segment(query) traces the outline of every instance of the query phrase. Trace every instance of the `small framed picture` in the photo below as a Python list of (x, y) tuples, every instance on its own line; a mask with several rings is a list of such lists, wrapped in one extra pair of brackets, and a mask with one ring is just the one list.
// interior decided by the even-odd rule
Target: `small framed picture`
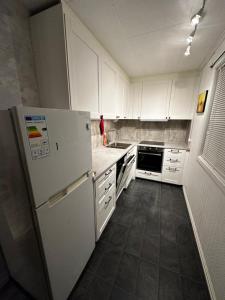
[(199, 94), (198, 98), (197, 113), (203, 113), (205, 109), (206, 101), (207, 100), (208, 90), (205, 91), (200, 94)]

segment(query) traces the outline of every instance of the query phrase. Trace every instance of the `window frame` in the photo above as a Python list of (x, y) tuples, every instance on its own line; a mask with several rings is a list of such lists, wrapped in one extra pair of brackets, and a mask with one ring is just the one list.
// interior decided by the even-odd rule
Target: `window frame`
[(208, 126), (209, 126), (210, 118), (214, 100), (217, 83), (218, 76), (219, 70), (221, 67), (225, 65), (225, 57), (222, 57), (216, 64), (213, 68), (213, 72), (212, 79), (213, 77), (213, 82), (209, 99), (209, 105), (206, 117), (206, 120), (203, 131), (204, 131), (201, 147), (200, 149), (201, 153), (197, 158), (197, 160), (200, 165), (213, 180), (220, 188), (225, 194), (225, 178), (224, 178), (205, 160), (203, 156), (203, 152), (207, 134)]

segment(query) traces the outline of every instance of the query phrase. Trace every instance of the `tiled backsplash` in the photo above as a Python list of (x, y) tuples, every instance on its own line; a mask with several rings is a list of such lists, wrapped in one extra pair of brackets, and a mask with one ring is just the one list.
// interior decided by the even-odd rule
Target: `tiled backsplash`
[(162, 141), (174, 143), (179, 142), (186, 142), (189, 136), (190, 126), (191, 122), (186, 120), (171, 120), (167, 122), (146, 122), (135, 120), (120, 120), (116, 125), (118, 139), (151, 140), (158, 141)]
[[(189, 135), (191, 121), (183, 120), (171, 120), (167, 122), (141, 122), (137, 120), (120, 120), (116, 123), (109, 120), (105, 120), (105, 129), (109, 142), (115, 141), (116, 139), (121, 140), (147, 140), (162, 141), (174, 143), (180, 143), (187, 142)], [(103, 138), (100, 134), (99, 125), (99, 121), (92, 121), (92, 128), (91, 126), (92, 134), (92, 149), (102, 145)]]

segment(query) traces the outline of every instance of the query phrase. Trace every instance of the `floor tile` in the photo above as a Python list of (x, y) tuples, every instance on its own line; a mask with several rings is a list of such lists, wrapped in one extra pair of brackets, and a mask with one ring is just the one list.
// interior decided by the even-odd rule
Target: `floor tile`
[(130, 228), (130, 229), (127, 240), (125, 248), (125, 252), (136, 256), (140, 256), (142, 247), (142, 240), (143, 242), (142, 234), (138, 234), (132, 229), (134, 228)]
[(117, 223), (125, 226), (129, 226), (131, 223), (134, 216), (134, 210), (131, 208), (124, 207), (120, 206), (114, 212), (111, 219), (111, 222)]
[(179, 255), (178, 251), (177, 244), (171, 241), (164, 237), (161, 238), (160, 249), (160, 266), (161, 266), (167, 269), (175, 272), (179, 272), (180, 271), (179, 264)]
[(135, 292), (138, 267), (139, 259), (136, 257), (132, 255), (125, 253), (124, 254), (121, 261), (118, 274), (115, 282), (117, 286), (125, 290), (129, 293), (131, 293), (131, 294)]
[(162, 268), (160, 268), (159, 281), (159, 300), (183, 300), (182, 288), (181, 283), (181, 279), (179, 275), (177, 273), (171, 272)]
[(146, 211), (146, 223), (145, 227), (144, 234), (146, 237), (154, 235), (160, 235), (160, 213), (158, 209), (156, 208), (153, 210)]
[(136, 295), (142, 299), (156, 300), (157, 299), (158, 291), (158, 268), (155, 264), (149, 263), (145, 261), (141, 261), (139, 267), (137, 279), (136, 294)]
[(173, 214), (170, 212), (163, 210), (161, 210), (161, 225), (160, 223), (161, 227), (160, 229), (161, 233), (161, 237), (162, 236), (173, 242), (176, 242), (176, 225), (174, 221), (174, 214)]
[(144, 238), (141, 252), (141, 257), (146, 260), (152, 262), (156, 264), (158, 264), (159, 260), (160, 248), (160, 240), (159, 236), (153, 235), (154, 236), (149, 236)]
[(129, 228), (126, 226), (119, 224), (115, 223), (111, 223), (109, 233), (103, 235), (104, 233), (103, 232), (101, 240), (106, 241), (104, 242), (110, 243), (114, 246), (123, 248), (125, 245), (128, 234)]
[(139, 300), (136, 296), (132, 294), (128, 294), (127, 292), (120, 288), (116, 286), (114, 286), (111, 294), (110, 300)]
[(122, 193), (117, 201), (116, 206), (117, 204), (117, 207), (123, 206), (122, 207), (135, 209), (137, 205), (138, 201), (138, 196), (132, 195), (132, 193)]
[(203, 271), (199, 257), (197, 250), (194, 245), (186, 245), (182, 246), (178, 245), (179, 257), (180, 263), (180, 267), (181, 275), (183, 275), (192, 279), (195, 281), (199, 282), (203, 282), (205, 280)]
[(87, 299), (90, 300), (108, 300), (110, 296), (112, 289), (112, 285), (111, 285), (104, 280), (100, 278), (96, 277), (91, 284), (88, 290), (87, 291)]
[(210, 300), (210, 298), (206, 284), (199, 284), (192, 281), (186, 278), (182, 278), (182, 285), (184, 297), (184, 300)]
[(96, 246), (87, 264), (86, 269), (86, 270), (90, 272), (95, 273), (100, 263), (103, 256), (104, 251), (107, 245), (103, 242), (100, 241), (96, 243)]
[(118, 270), (121, 254), (121, 250), (116, 248), (112, 248), (109, 244), (109, 246), (107, 250), (106, 249), (103, 255), (100, 263), (97, 269), (96, 274), (100, 277), (101, 277), (107, 281), (112, 282), (115, 278), (116, 274)]

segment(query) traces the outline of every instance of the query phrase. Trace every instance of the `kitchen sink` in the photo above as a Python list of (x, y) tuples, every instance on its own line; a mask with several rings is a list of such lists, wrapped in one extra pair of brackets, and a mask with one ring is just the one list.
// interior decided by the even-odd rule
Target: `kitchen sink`
[(130, 146), (131, 146), (131, 144), (123, 143), (117, 143), (115, 142), (110, 144), (106, 147), (111, 148), (126, 149)]

